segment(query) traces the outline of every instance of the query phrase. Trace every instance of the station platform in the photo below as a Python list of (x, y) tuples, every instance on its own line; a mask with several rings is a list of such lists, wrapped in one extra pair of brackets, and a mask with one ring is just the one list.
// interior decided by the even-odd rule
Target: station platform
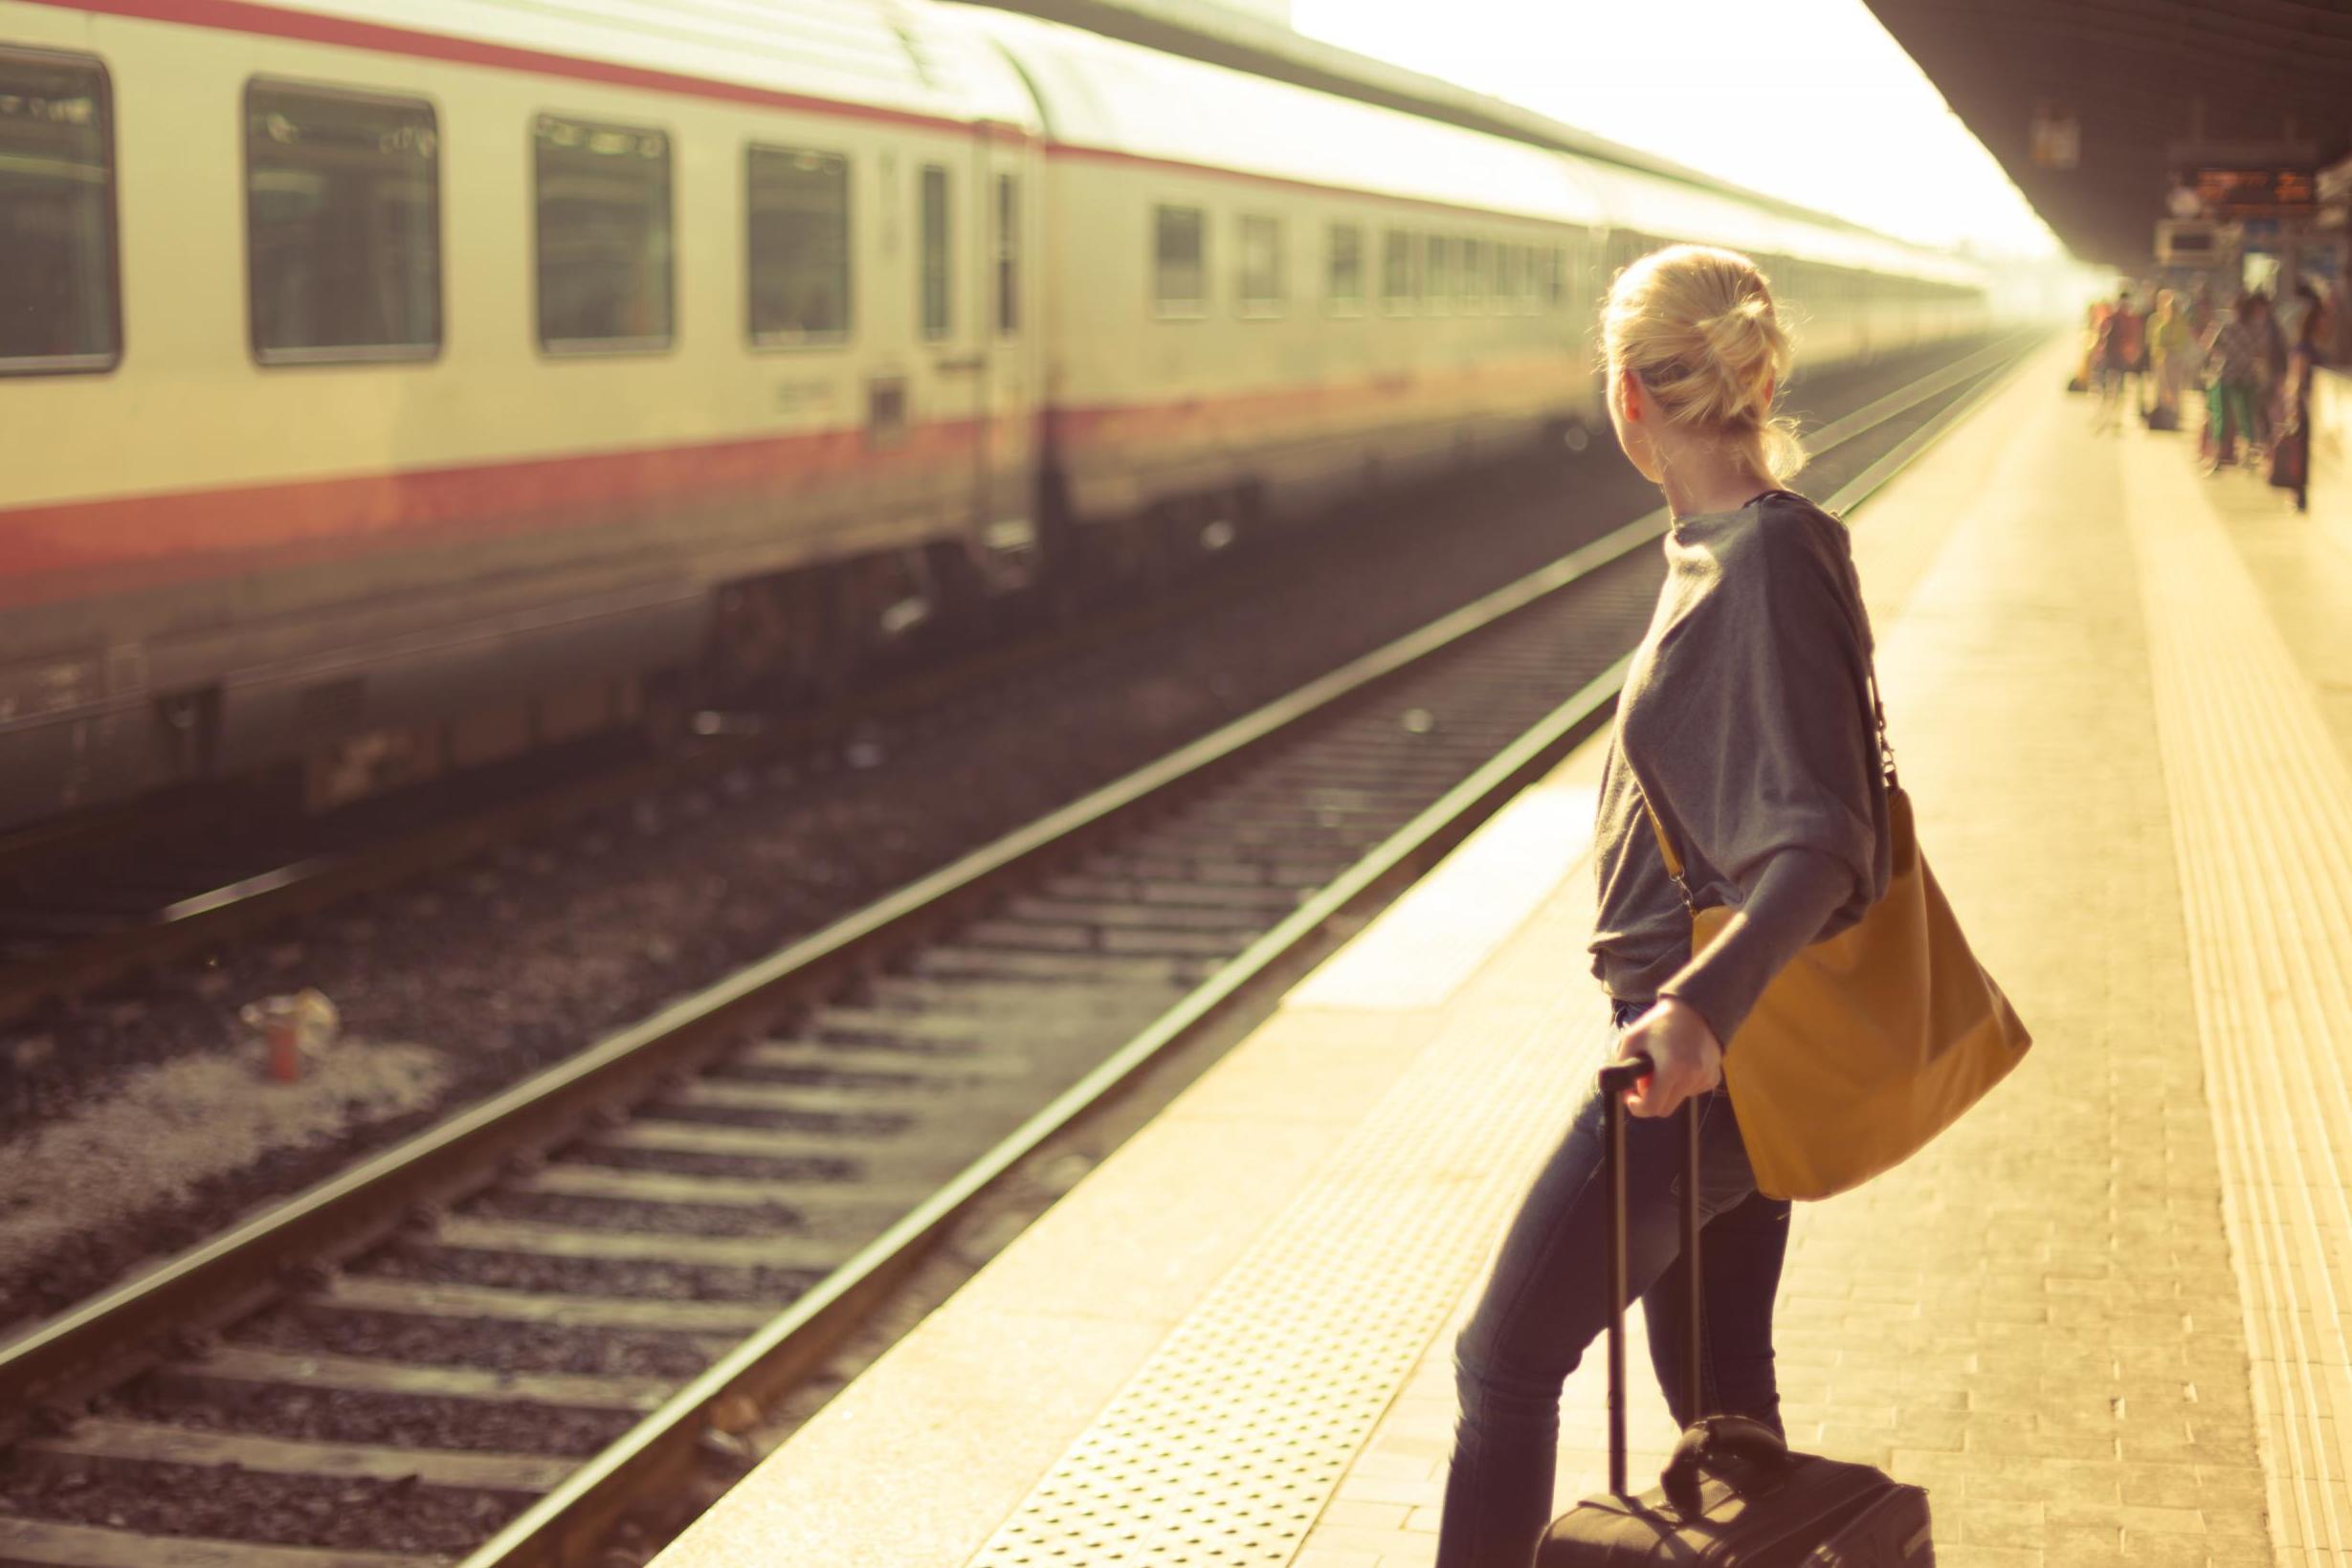
[[(2038, 1038), (2028, 1063), (1937, 1145), (1857, 1193), (1799, 1209), (1777, 1316), (1780, 1374), (1791, 1441), (1929, 1486), (1943, 1568), (2232, 1568), (2346, 1561), (2352, 1538), (2352, 550), (2244, 474), (2199, 476), (2187, 437), (2095, 432), (2055, 349), (2029, 365), (1852, 519), (1896, 743), (1926, 851), (1979, 950)], [(1454, 1407), (1450, 1347), (1505, 1219), (1605, 1048), (1606, 1011), (1586, 971), (1596, 741), (1522, 797), (1290, 995), (1265, 1023), (795, 1435), (658, 1559), (658, 1568), (1242, 1564), (1391, 1568), (1431, 1563)], [(1598, 1350), (1566, 1389), (1557, 1496), (1562, 1506), (1603, 1482)], [(1634, 1474), (1660, 1463), (1673, 1435), (1641, 1355), (1634, 1317)]]

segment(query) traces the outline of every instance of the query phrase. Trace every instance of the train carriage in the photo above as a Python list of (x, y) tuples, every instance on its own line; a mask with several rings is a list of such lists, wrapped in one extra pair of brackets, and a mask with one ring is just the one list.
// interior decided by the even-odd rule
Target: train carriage
[[(0, 422), (9, 448), (0, 497), (0, 818), (277, 760), (343, 735), (393, 732), (477, 752), (606, 720), (636, 701), (647, 678), (710, 655), (756, 658), (818, 623), (917, 597), (947, 550), (980, 561), (1024, 541), (1035, 407), (1036, 122), (1002, 54), (927, 11), (862, 3), (693, 9), (620, 0), (549, 8), (477, 0), (386, 5), (33, 5), (0, 2), (0, 167), (13, 250), (44, 210), (53, 235), (17, 266), (72, 276), (120, 312), (120, 333), (63, 346), (19, 342), (0, 364)], [(28, 121), (77, 119), (71, 166), (28, 159)]]
[(1597, 417), (1584, 348), (1590, 296), (1568, 281), (1603, 210), (1572, 163), (1547, 151), (1007, 13), (975, 11), (973, 20), (1003, 43), (1034, 91), (1049, 133), (1051, 460), (1080, 526), (1117, 527), (1153, 507), (1214, 520), (1233, 511), (1286, 515), (1524, 442), (1542, 427)]
[(990, 11), (921, 0), (0, 0), (0, 824), (179, 783), (299, 763), (322, 801), (692, 703), (822, 684), (878, 639), (1052, 575), (1080, 590), (1171, 541), (1182, 550), (1599, 422), (1592, 310), (1612, 267), (1662, 239), (1715, 239), (1759, 252), (1797, 306), (1814, 365), (1981, 326), (1984, 284), (1969, 266), (1739, 195), (1454, 127)]

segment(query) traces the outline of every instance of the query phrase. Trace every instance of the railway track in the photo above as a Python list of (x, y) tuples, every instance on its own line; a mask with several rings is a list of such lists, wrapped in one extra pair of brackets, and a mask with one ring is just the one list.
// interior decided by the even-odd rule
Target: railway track
[[(14, 1441), (0, 1495), (0, 1561), (91, 1568), (399, 1568), (586, 1563), (632, 1500), (686, 1486), (712, 1447), (809, 1372), (1007, 1172), (1173, 1049), (1234, 1015), (1329, 950), (1344, 924), (1386, 900), (1604, 720), (1656, 590), (1654, 513), (980, 851), (0, 1349), (0, 1407)], [(1815, 434), (1815, 452), (1861, 453), (1833, 506), (1866, 496), (2020, 356), (2013, 342), (1986, 350)]]

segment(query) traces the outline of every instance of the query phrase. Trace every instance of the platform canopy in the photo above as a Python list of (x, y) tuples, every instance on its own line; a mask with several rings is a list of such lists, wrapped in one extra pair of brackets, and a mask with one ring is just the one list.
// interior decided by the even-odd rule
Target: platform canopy
[(2070, 250), (2086, 259), (2131, 265), (2146, 260), (2155, 221), (2165, 214), (2174, 144), (2309, 144), (2321, 166), (2352, 153), (2352, 9), (2341, 0), (1866, 0), (1879, 20), (1926, 73)]

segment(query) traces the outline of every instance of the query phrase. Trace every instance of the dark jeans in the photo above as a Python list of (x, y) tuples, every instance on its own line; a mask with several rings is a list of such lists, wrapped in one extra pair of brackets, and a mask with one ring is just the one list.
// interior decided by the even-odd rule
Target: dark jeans
[[(1444, 1504), (1436, 1568), (1526, 1568), (1551, 1513), (1561, 1387), (1609, 1320), (1603, 1252), (1607, 1187), (1602, 1179), (1602, 1106), (1596, 1087), (1587, 1089), (1563, 1140), (1537, 1178), (1512, 1222), (1478, 1306), (1455, 1345), (1460, 1412)], [(1702, 1389), (1681, 1388), (1687, 1288), (1678, 1259), (1681, 1119), (1627, 1118), (1629, 1285), (1642, 1299), (1654, 1372), (1676, 1422), (1685, 1425), (1701, 1414), (1740, 1414), (1781, 1430), (1771, 1340), (1772, 1309), (1786, 1250), (1790, 1204), (1758, 1194), (1727, 1093), (1720, 1091), (1701, 1099)], [(1620, 1027), (1639, 1011), (1620, 1005)]]

